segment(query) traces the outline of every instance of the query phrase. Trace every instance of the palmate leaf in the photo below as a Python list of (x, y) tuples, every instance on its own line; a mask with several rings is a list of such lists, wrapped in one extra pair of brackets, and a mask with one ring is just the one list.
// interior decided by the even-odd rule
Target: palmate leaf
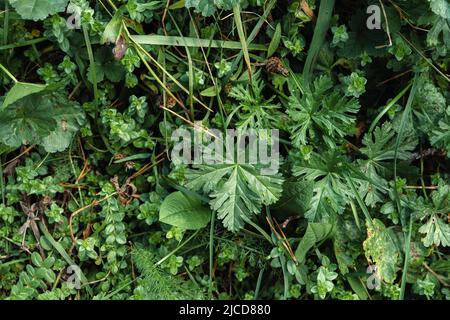
[(440, 88), (437, 87), (430, 78), (425, 76), (418, 82), (418, 92), (413, 104), (413, 113), (415, 117), (414, 126), (426, 134), (428, 134), (436, 127), (436, 123), (443, 119), (446, 109), (446, 100)]
[(438, 125), (434, 127), (432, 132), (430, 136), (431, 136), (430, 140), (432, 145), (439, 148), (443, 148), (447, 150), (447, 154), (450, 158), (450, 106), (447, 110), (447, 115), (443, 119), (439, 121)]
[(17, 12), (23, 19), (32, 20), (36, 21), (45, 19), (48, 16), (60, 12), (65, 11), (69, 0), (8, 0)]
[(360, 185), (363, 175), (355, 168), (351, 169), (346, 163), (346, 159), (335, 150), (321, 154), (314, 153), (309, 161), (303, 161), (293, 167), (293, 175), (302, 179), (314, 182), (313, 196), (310, 202), (309, 208), (304, 216), (311, 222), (316, 222), (327, 221), (330, 216), (335, 213), (342, 213), (348, 203), (348, 199), (354, 197), (349, 186), (346, 184), (346, 176), (350, 177), (356, 185)]
[(239, 230), (243, 227), (245, 219), (249, 219), (253, 214), (257, 214), (261, 209), (261, 203), (258, 195), (251, 190), (244, 180), (240, 169), (236, 166), (232, 172), (230, 177), (219, 190), (210, 195), (213, 199), (210, 203), (213, 210), (217, 211), (219, 219), (222, 219), (225, 227), (230, 231), (235, 232)]
[(234, 4), (239, 4), (241, 0), (185, 0), (185, 8), (194, 8), (195, 12), (200, 13), (205, 17), (211, 16), (215, 13), (218, 8), (225, 10), (231, 10)]
[(253, 77), (251, 82), (245, 85), (241, 84), (234, 86), (230, 92), (229, 96), (239, 101), (239, 106), (234, 110), (238, 111), (237, 116), (239, 119), (236, 124), (237, 128), (245, 129), (249, 127), (255, 129), (262, 129), (279, 127), (280, 119), (283, 115), (277, 111), (280, 105), (272, 103), (273, 97), (268, 99), (263, 95), (265, 84), (258, 71)]
[(423, 206), (416, 206), (417, 214), (422, 215), (421, 219), (427, 216), (428, 222), (423, 225), (419, 228), (419, 232), (426, 235), (422, 240), (422, 241), (426, 247), (432, 246), (433, 244), (437, 246), (450, 246), (450, 225), (444, 222), (440, 217), (443, 214), (450, 212), (450, 186), (443, 180), (439, 180), (437, 190), (433, 191), (431, 195), (432, 202)]
[(42, 145), (47, 152), (55, 152), (65, 150), (69, 145), (74, 135), (78, 130), (84, 121), (85, 117), (84, 113), (78, 104), (67, 101), (67, 99), (56, 94), (33, 94), (21, 99), (6, 109), (0, 111), (0, 142), (12, 147), (18, 147), (22, 144), (37, 144)]
[[(364, 147), (359, 151), (368, 158), (365, 160), (360, 160), (361, 171), (367, 175), (372, 181), (376, 181), (378, 185), (387, 186), (386, 177), (392, 172), (392, 162), (394, 159), (395, 150), (396, 134), (391, 123), (387, 122), (381, 127), (377, 127), (372, 134), (367, 133), (362, 140)], [(365, 201), (367, 205), (373, 206), (382, 200), (382, 195), (383, 191), (378, 188), (370, 188), (370, 182), (364, 181), (358, 191), (365, 196)], [(409, 160), (411, 157), (411, 153), (415, 148), (417, 144), (417, 139), (411, 135), (405, 136), (404, 140), (399, 146), (397, 156), (399, 160)]]
[(420, 227), (419, 232), (426, 235), (422, 240), (425, 246), (429, 247), (433, 245), (439, 246), (441, 245), (445, 247), (450, 245), (450, 226), (444, 222), (436, 215), (433, 215), (427, 223)]
[(446, 0), (429, 0), (430, 6), (431, 11), (435, 14), (434, 18), (430, 21), (432, 26), (427, 36), (427, 41), (429, 46), (435, 46), (441, 43), (443, 43), (447, 49), (450, 49), (450, 3)]
[(433, 12), (434, 13), (444, 18), (450, 19), (450, 2), (449, 4), (448, 0), (428, 0), (430, 3), (430, 7)]
[(269, 205), (274, 203), (281, 197), (283, 179), (278, 175), (268, 176), (259, 174), (255, 168), (249, 165), (231, 164), (209, 166), (201, 165), (198, 169), (192, 170), (186, 175), (190, 182), (185, 186), (195, 191), (202, 190), (211, 197), (210, 205), (212, 209), (218, 213), (218, 217), (223, 220), (224, 226), (230, 231), (235, 232), (241, 229), (244, 225), (245, 221), (261, 211), (262, 205)]
[(349, 99), (333, 90), (333, 83), (328, 76), (322, 76), (315, 80), (312, 90), (306, 90), (305, 94), (300, 97), (295, 94), (290, 97), (287, 112), (291, 119), (290, 130), (293, 143), (298, 147), (315, 141), (321, 137), (332, 147), (346, 135), (352, 131), (352, 126), (354, 126), (355, 118), (354, 114), (358, 112), (360, 105), (356, 99)]

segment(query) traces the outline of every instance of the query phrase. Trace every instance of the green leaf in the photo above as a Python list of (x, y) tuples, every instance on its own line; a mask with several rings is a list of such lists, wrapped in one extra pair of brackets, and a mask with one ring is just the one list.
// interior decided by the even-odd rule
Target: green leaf
[(442, 221), (437, 215), (433, 215), (427, 223), (420, 227), (419, 232), (426, 235), (422, 240), (422, 241), (427, 248), (433, 245), (439, 246), (442, 245), (443, 247), (450, 246), (450, 226)]
[(216, 5), (215, 7), (214, 1), (208, 0), (185, 0), (185, 7), (187, 8), (191, 8), (191, 7), (195, 8), (195, 12), (200, 13), (204, 16), (208, 17), (214, 14), (216, 10)]
[(61, 12), (65, 11), (69, 0), (8, 0), (17, 12), (24, 19), (32, 20), (36, 21), (45, 19), (47, 16)]
[(288, 215), (290, 214), (295, 215), (304, 214), (308, 210), (310, 202), (312, 198), (313, 194), (313, 189), (314, 183), (310, 181), (286, 181), (283, 185), (283, 191), (282, 195), (280, 199), (273, 207), (273, 209), (283, 213), (283, 215)]
[(309, 251), (312, 248), (318, 243), (331, 237), (334, 231), (333, 225), (328, 223), (309, 223), (307, 229), (296, 250), (295, 255), (299, 263), (304, 263), (305, 261), (306, 255)]
[(450, 19), (450, 3), (446, 0), (429, 0), (431, 9), (435, 14), (447, 19)]
[(208, 166), (202, 165), (196, 170), (191, 170), (187, 175), (189, 182), (186, 186), (196, 191), (201, 189), (213, 199), (210, 202), (211, 208), (218, 213), (218, 217), (223, 220), (224, 227), (233, 232), (239, 231), (244, 225), (245, 220), (249, 219), (253, 214), (257, 214), (261, 211), (262, 205), (269, 205), (275, 203), (281, 195), (283, 179), (277, 175), (267, 176), (259, 174), (256, 169), (249, 165), (231, 164), (222, 165)]
[(185, 0), (185, 8), (195, 8), (195, 12), (200, 13), (205, 17), (209, 17), (215, 13), (217, 8), (227, 10), (231, 10), (234, 4), (239, 4), (240, 0)]
[(366, 287), (362, 280), (359, 278), (354, 277), (350, 276), (347, 276), (346, 278), (350, 286), (354, 292), (358, 295), (359, 299), (363, 300), (367, 300), (369, 298)]
[(185, 8), (185, 0), (180, 0), (172, 4), (168, 7), (170, 10), (174, 10), (178, 9)]
[[(201, 97), (202, 96), (209, 97), (216, 97), (217, 93), (216, 91), (216, 87), (215, 86), (211, 86), (200, 92)], [(220, 86), (218, 89), (219, 93), (221, 90)]]
[(280, 43), (281, 37), (281, 31), (282, 33), (281, 25), (282, 24), (278, 23), (275, 30), (274, 34), (268, 48), (267, 57), (268, 58), (272, 56), (276, 51), (277, 50)]
[(428, 33), (427, 38), (427, 44), (431, 47), (435, 47), (444, 44), (447, 49), (450, 50), (450, 18), (445, 18), (438, 16), (436, 16), (432, 24), (432, 27)]
[[(359, 150), (368, 159), (358, 161), (361, 166), (361, 171), (365, 174), (373, 181), (382, 186), (387, 186), (387, 179), (392, 176), (392, 163), (394, 159), (395, 149), (396, 133), (393, 126), (390, 122), (386, 122), (382, 127), (377, 127), (372, 134), (368, 132), (362, 140), (364, 147)], [(376, 188), (371, 188), (368, 181), (362, 183), (358, 191), (365, 196), (365, 203), (370, 206), (375, 206), (375, 204), (382, 201), (384, 191)], [(397, 154), (398, 159), (405, 161), (411, 159), (411, 153), (415, 148), (417, 144), (417, 138), (412, 134), (404, 136), (403, 140), (398, 149)]]
[(437, 126), (435, 123), (431, 126), (432, 130), (430, 137), (430, 141), (433, 146), (445, 148), (447, 151), (447, 156), (450, 156), (450, 107), (446, 111), (446, 116), (442, 117)]
[(208, 207), (203, 206), (199, 200), (193, 197), (191, 197), (182, 192), (178, 191), (173, 193), (166, 197), (161, 206), (159, 218), (161, 222), (184, 229), (193, 230), (199, 229), (204, 227), (209, 223), (211, 216), (211, 212)]
[(210, 202), (212, 209), (218, 212), (218, 217), (223, 220), (224, 227), (233, 232), (238, 232), (244, 225), (245, 218), (250, 218), (252, 214), (257, 214), (261, 209), (261, 204), (257, 194), (253, 192), (245, 182), (240, 169), (235, 166), (228, 181), (224, 183), (222, 187), (211, 195), (214, 199)]
[(106, 47), (102, 47), (96, 51), (95, 56), (95, 65), (90, 65), (88, 68), (88, 79), (92, 84), (96, 78), (97, 84), (105, 80), (105, 76), (109, 81), (114, 82), (119, 82), (124, 78), (125, 74), (125, 70), (123, 66), (119, 62), (114, 59), (110, 50)]
[(361, 107), (356, 99), (348, 99), (334, 89), (332, 80), (327, 76), (322, 76), (315, 80), (311, 89), (306, 90), (305, 94), (300, 96), (295, 93), (290, 97), (287, 112), (290, 118), (289, 130), (291, 134), (291, 138), (295, 146), (299, 147), (306, 144), (315, 143), (318, 139), (322, 139), (333, 148), (334, 146), (355, 127), (355, 115)]
[(41, 143), (45, 150), (50, 153), (59, 152), (66, 150), (73, 138), (85, 121), (85, 116), (81, 108), (77, 105), (73, 104), (72, 106), (55, 105), (53, 111), (53, 118), (57, 124), (56, 129), (47, 136), (43, 138)]
[(311, 43), (305, 63), (303, 71), (303, 76), (305, 80), (305, 83), (308, 87), (311, 79), (312, 79), (315, 66), (320, 52), (325, 41), (326, 35), (331, 23), (331, 20), (335, 3), (335, 0), (325, 0), (320, 2), (319, 12)]
[(51, 152), (62, 151), (67, 148), (75, 134), (84, 122), (85, 116), (80, 106), (74, 102), (67, 101), (67, 98), (54, 94), (39, 95), (40, 93), (29, 95), (13, 104), (10, 108), (0, 111), (0, 141), (5, 144), (12, 147), (17, 147), (23, 144), (36, 144), (43, 145), (47, 152)]
[(37, 93), (44, 91), (47, 87), (47, 85), (39, 84), (27, 83), (21, 82), (17, 82), (8, 92), (5, 97), (5, 99), (2, 106), (3, 109), (8, 107), (8, 106), (25, 97), (32, 94)]
[(400, 253), (396, 245), (391, 233), (380, 220), (373, 219), (373, 225), (367, 224), (367, 230), (368, 238), (363, 242), (363, 246), (367, 259), (371, 260), (377, 266), (377, 272), (381, 279), (391, 284), (395, 281), (397, 265), (400, 260)]
[(37, 267), (41, 267), (43, 264), (43, 260), (39, 253), (35, 252), (33, 252), (31, 256), (31, 260), (33, 264)]
[(119, 37), (122, 27), (122, 14), (118, 9), (110, 21), (106, 26), (101, 38), (101, 44), (110, 43), (115, 43), (116, 41)]
[(354, 196), (346, 182), (346, 175), (351, 176), (355, 181), (361, 177), (355, 175), (355, 172), (349, 170), (349, 167), (344, 165), (347, 160), (335, 150), (322, 154), (314, 153), (311, 157), (310, 161), (302, 161), (293, 167), (293, 175), (303, 180), (314, 182), (313, 194), (305, 216), (310, 222), (318, 222), (327, 220), (333, 213), (342, 213), (349, 198), (353, 198)]

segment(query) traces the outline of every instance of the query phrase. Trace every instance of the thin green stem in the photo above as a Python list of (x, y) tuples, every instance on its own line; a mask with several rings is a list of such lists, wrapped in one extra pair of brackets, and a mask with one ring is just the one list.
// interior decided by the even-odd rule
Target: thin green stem
[(6, 203), (5, 196), (5, 190), (4, 179), (2, 166), (2, 162), (1, 155), (0, 156), (0, 185), (1, 189), (2, 203), (4, 204)]
[(410, 246), (412, 234), (413, 215), (411, 212), (410, 217), (410, 218), (408, 234), (405, 240), (405, 258), (402, 277), (401, 284), (399, 300), (404, 300), (406, 285), (406, 280), (409, 266), (410, 254)]
[(412, 81), (410, 81), (406, 87), (393, 99), (389, 102), (375, 119), (372, 123), (369, 129), (368, 133), (370, 134), (374, 129), (383, 116), (400, 100), (409, 89), (412, 85)]
[(18, 83), (19, 81), (14, 77), (15, 76), (11, 74), (8, 69), (3, 66), (4, 65), (0, 63), (0, 69), (4, 72), (5, 72), (6, 75), (11, 78), (12, 81), (13, 79), (13, 82)]
[(3, 45), (7, 45), (8, 44), (8, 40), (9, 22), (9, 2), (7, 1), (5, 1), (5, 14), (4, 18), (3, 37)]
[(208, 290), (210, 299), (212, 299), (213, 284), (212, 283), (213, 274), (214, 254), (214, 241), (215, 221), (215, 212), (212, 212), (211, 217), (210, 229), (209, 250), (209, 277)]
[(264, 272), (264, 266), (260, 271), (258, 277), (255, 290), (254, 296), (254, 300), (257, 300), (258, 298), (261, 285)]
[(20, 47), (27, 46), (43, 42), (47, 40), (47, 38), (43, 37), (42, 38), (38, 38), (21, 42), (16, 43), (12, 44), (7, 44), (0, 46), (0, 51), (12, 49)]
[(88, 27), (84, 25), (82, 27), (85, 41), (89, 58), (91, 71), (90, 74), (92, 78), (94, 94), (94, 97), (96, 109), (96, 113), (98, 112), (99, 98), (98, 88), (97, 77), (96, 66), (89, 34)]
[(201, 229), (199, 229), (194, 233), (185, 241), (160, 260), (155, 264), (157, 266), (161, 264), (177, 252), (189, 242), (199, 233)]
[(303, 76), (306, 86), (309, 86), (316, 63), (321, 49), (325, 40), (326, 35), (330, 25), (335, 2), (335, 0), (321, 0), (320, 5), (319, 12), (316, 25), (308, 54), (306, 60), (303, 72)]

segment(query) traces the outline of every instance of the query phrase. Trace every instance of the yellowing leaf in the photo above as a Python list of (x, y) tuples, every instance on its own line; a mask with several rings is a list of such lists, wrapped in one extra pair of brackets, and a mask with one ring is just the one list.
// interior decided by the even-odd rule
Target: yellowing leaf
[(391, 233), (380, 220), (373, 219), (373, 225), (368, 224), (368, 238), (364, 241), (363, 245), (366, 257), (376, 265), (377, 269), (377, 273), (381, 279), (391, 284), (396, 280), (397, 263), (400, 261), (400, 253), (396, 246)]

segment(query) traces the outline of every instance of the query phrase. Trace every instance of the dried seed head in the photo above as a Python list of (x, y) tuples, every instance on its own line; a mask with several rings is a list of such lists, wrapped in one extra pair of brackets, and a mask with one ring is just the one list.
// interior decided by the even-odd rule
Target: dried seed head
[(176, 101), (172, 96), (168, 96), (167, 98), (166, 105), (168, 109), (169, 107), (169, 109), (174, 107), (175, 106), (177, 102)]
[(125, 170), (128, 171), (134, 168), (135, 164), (136, 163), (132, 161), (129, 161), (125, 162)]
[(52, 203), (52, 198), (48, 196), (44, 196), (44, 198), (42, 199), (42, 203), (45, 207), (46, 206)]
[(224, 92), (228, 95), (231, 91), (233, 87), (234, 86), (230, 83), (227, 83), (224, 88)]
[(120, 36), (116, 42), (115, 46), (112, 51), (115, 59), (116, 60), (118, 61), (122, 59), (126, 52), (128, 48), (128, 44), (125, 41), (124, 37), (122, 36)]
[(277, 57), (272, 57), (266, 60), (266, 71), (269, 73), (276, 73), (281, 74), (284, 76), (288, 76), (289, 72), (283, 65), (281, 60)]
[(126, 157), (126, 155), (121, 153), (118, 153), (114, 155), (114, 157), (116, 160), (120, 160)]

